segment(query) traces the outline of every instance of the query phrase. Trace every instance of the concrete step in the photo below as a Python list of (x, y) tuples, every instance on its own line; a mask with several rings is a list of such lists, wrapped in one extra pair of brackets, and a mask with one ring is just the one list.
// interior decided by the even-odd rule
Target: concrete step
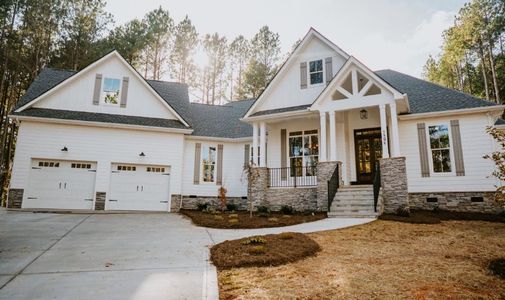
[(360, 194), (342, 193), (337, 193), (334, 198), (335, 199), (373, 199), (373, 194)]
[(332, 212), (328, 212), (328, 217), (333, 218), (375, 218), (377, 217), (377, 213), (375, 213), (372, 209), (372, 211), (352, 212), (346, 211)]
[(333, 209), (344, 208), (364, 209), (373, 209), (373, 204), (367, 203), (332, 203), (331, 207), (332, 211)]

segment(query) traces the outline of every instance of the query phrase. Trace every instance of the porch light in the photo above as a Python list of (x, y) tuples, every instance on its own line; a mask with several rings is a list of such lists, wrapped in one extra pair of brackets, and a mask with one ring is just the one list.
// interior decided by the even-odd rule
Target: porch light
[(65, 146), (60, 150), (63, 152), (68, 152), (68, 148)]
[(360, 111), (360, 118), (364, 120), (364, 119), (368, 119), (368, 114), (367, 110), (364, 109)]
[(144, 152), (142, 152), (138, 155), (141, 157), (145, 157), (146, 155), (145, 156)]

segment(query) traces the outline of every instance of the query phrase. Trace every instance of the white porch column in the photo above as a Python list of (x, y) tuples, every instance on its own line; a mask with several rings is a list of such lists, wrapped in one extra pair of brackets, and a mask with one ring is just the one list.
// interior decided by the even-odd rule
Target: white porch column
[(336, 127), (335, 112), (331, 111), (330, 113), (329, 111), (330, 132), (330, 161), (336, 161), (337, 159), (337, 155), (336, 136)]
[(320, 112), (320, 135), (319, 156), (319, 161), (323, 162), (327, 161), (327, 151), (326, 130), (326, 112)]
[(265, 122), (261, 122), (260, 125), (260, 148), (259, 152), (260, 160), (260, 164), (259, 162), (260, 167), (266, 167), (266, 126)]
[(396, 107), (396, 103), (394, 102), (390, 104), (390, 108), (391, 126), (392, 138), (393, 146), (392, 157), (398, 157), (401, 155), (400, 148), (399, 138), (398, 119)]
[(380, 114), (381, 131), (382, 145), (382, 157), (385, 158), (389, 158), (388, 139), (387, 129), (386, 112), (386, 108), (385, 104), (381, 104), (380, 106), (379, 104)]
[(258, 163), (258, 123), (254, 122), (256, 123), (251, 124), (253, 125), (253, 136), (252, 149), (253, 149), (252, 153), (252, 157), (253, 165), (257, 165)]

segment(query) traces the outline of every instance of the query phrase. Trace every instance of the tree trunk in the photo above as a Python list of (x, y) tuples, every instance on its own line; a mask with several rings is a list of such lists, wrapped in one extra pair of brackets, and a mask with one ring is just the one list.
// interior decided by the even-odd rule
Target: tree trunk
[(489, 90), (488, 81), (487, 77), (486, 66), (483, 47), (481, 42), (479, 45), (479, 55), (481, 62), (481, 66), (484, 84), (486, 97), (486, 100), (490, 101)]
[(489, 54), (489, 58), (492, 76), (495, 94), (495, 99), (498, 104), (502, 103), (501, 102), (499, 92), (499, 86), (497, 81), (497, 77), (495, 68), (494, 57), (492, 50), (493, 48), (493, 46), (490, 42), (488, 48)]

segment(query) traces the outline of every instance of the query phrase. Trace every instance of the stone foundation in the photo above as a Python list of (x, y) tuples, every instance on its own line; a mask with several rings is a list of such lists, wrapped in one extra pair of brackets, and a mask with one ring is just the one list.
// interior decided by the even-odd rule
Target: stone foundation
[(8, 198), (7, 207), (10, 208), (21, 208), (23, 199), (24, 189), (9, 189), (8, 194)]
[(105, 208), (105, 204), (106, 194), (105, 192), (96, 192), (96, 194), (95, 205), (94, 210), (98, 210), (96, 211), (102, 210), (102, 212)]
[[(220, 207), (220, 201), (217, 196), (213, 197), (209, 196), (206, 197), (202, 196), (197, 196), (195, 197), (187, 195), (183, 195), (182, 198), (182, 209), (197, 209), (197, 204), (204, 203), (208, 203), (215, 207)], [(236, 205), (238, 210), (248, 210), (248, 200), (241, 197), (227, 197), (227, 203), (231, 203)], [(176, 194), (171, 196), (171, 212), (178, 212), (181, 208), (181, 195)]]
[[(331, 178), (337, 166), (339, 167), (339, 180), (342, 181), (342, 163), (337, 161), (331, 162), (319, 162), (317, 165), (317, 193), (316, 195), (317, 199), (316, 210), (321, 211), (328, 211), (328, 182)], [(344, 182), (340, 182), (340, 186), (342, 186)]]
[(412, 209), (423, 209), (430, 210), (438, 208), (438, 209), (459, 212), (491, 213), (501, 213), (505, 211), (505, 205), (495, 201), (494, 194), (493, 192), (441, 192), (439, 193), (436, 192), (432, 193), (409, 193), (410, 207)]
[(396, 157), (394, 158), (384, 158), (380, 159), (381, 183), (384, 213), (394, 213), (401, 207), (409, 207), (409, 199), (406, 168), (405, 157)]
[(267, 191), (268, 207), (273, 211), (279, 211), (283, 205), (290, 206), (296, 211), (319, 210), (318, 208), (317, 189), (316, 187), (300, 187), (296, 188), (269, 188)]

